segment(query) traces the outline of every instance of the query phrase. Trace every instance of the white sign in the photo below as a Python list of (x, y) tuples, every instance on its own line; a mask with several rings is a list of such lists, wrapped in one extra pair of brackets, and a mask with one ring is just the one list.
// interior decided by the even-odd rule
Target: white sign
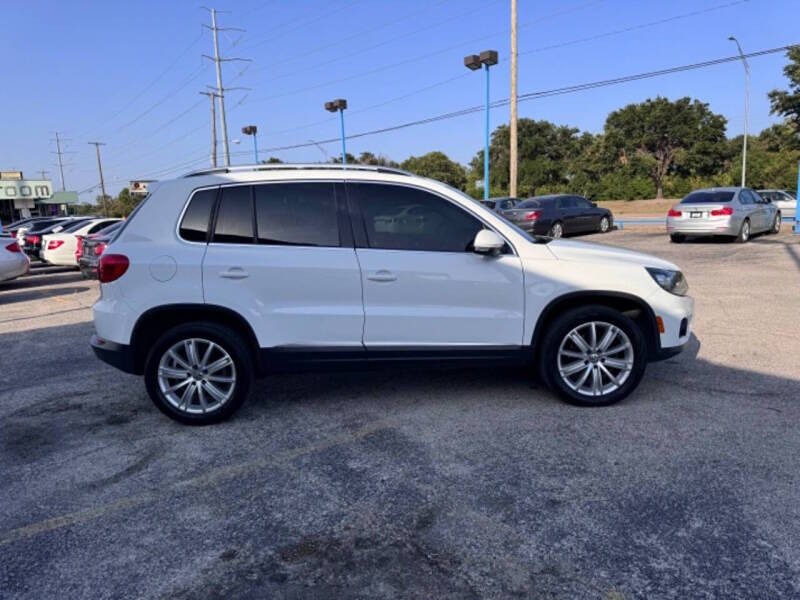
[(41, 199), (51, 198), (52, 194), (52, 182), (49, 180), (0, 180), (0, 200)]
[(148, 194), (148, 184), (151, 183), (151, 180), (132, 180), (130, 184), (129, 190), (131, 194), (136, 195), (140, 195), (144, 196)]

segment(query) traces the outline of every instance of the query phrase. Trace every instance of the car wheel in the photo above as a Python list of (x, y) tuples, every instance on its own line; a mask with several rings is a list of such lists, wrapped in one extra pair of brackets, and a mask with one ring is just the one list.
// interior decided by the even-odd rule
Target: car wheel
[(745, 243), (749, 241), (751, 232), (749, 219), (745, 219), (741, 226), (740, 231), (736, 239), (736, 243)]
[(557, 221), (551, 227), (549, 231), (549, 237), (556, 238), (561, 238), (563, 235), (563, 227), (562, 223)]
[(241, 406), (247, 397), (252, 383), (254, 370), (246, 344), (238, 334), (228, 328), (209, 322), (197, 322), (178, 326), (164, 333), (154, 345), (145, 363), (145, 382), (149, 395), (158, 408), (166, 415), (184, 424), (203, 425), (218, 422), (227, 418)]
[(775, 218), (770, 232), (774, 234), (776, 234), (780, 233), (780, 230), (782, 222), (782, 217), (780, 213), (777, 213)]
[(684, 235), (680, 234), (670, 234), (670, 238), (671, 242), (676, 243), (683, 243), (686, 239)]
[(599, 226), (599, 232), (602, 233), (607, 233), (610, 229), (610, 221), (608, 217), (605, 216), (600, 219)]
[(639, 326), (631, 319), (618, 311), (600, 305), (591, 305), (570, 310), (556, 318), (542, 340), (540, 356), (540, 372), (547, 385), (564, 400), (572, 404), (583, 406), (606, 406), (616, 403), (628, 396), (639, 385), (646, 366), (646, 344)]

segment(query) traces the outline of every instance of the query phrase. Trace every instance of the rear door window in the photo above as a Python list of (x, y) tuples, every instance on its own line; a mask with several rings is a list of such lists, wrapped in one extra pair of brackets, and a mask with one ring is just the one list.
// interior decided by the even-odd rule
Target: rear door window
[(252, 186), (235, 186), (222, 189), (215, 222), (213, 242), (218, 243), (225, 243), (248, 244), (255, 242), (255, 228), (253, 213)]
[(197, 191), (192, 197), (183, 217), (180, 227), (180, 236), (185, 240), (190, 241), (203, 242), (207, 241), (208, 231), (215, 199), (217, 194), (217, 188)]
[(332, 247), (340, 245), (338, 215), (333, 183), (325, 182), (298, 182), (255, 185), (255, 204), (258, 244)]

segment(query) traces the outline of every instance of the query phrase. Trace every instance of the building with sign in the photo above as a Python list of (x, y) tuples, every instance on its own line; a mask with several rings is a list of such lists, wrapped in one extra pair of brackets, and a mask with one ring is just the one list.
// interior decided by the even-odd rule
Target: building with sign
[(42, 179), (25, 179), (21, 171), (0, 171), (0, 221), (5, 223), (32, 216), (40, 216), (66, 214), (68, 205), (78, 203), (78, 195), (74, 192), (53, 192), (52, 180)]

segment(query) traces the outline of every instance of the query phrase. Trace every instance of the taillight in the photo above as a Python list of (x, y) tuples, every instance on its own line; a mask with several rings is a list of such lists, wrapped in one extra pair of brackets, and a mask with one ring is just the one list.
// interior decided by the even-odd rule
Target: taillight
[(710, 216), (731, 216), (733, 213), (733, 209), (727, 206), (720, 209), (715, 209), (710, 212)]
[(114, 281), (121, 277), (127, 271), (129, 264), (129, 260), (125, 255), (117, 254), (110, 254), (101, 256), (98, 266), (98, 278), (101, 283), (109, 283)]
[(80, 258), (82, 256), (83, 244), (83, 236), (76, 236), (76, 245), (75, 256), (76, 260)]
[(668, 212), (668, 217), (680, 217), (682, 214), (682, 212), (674, 209), (670, 209)]
[(13, 253), (18, 253), (22, 252), (17, 242), (14, 242), (6, 246), (6, 250)]
[(36, 235), (26, 235), (25, 239), (27, 244), (28, 243), (29, 243), (33, 245), (38, 244), (39, 244), (41, 240), (40, 236)]
[(95, 255), (101, 255), (104, 251), (107, 246), (107, 244), (102, 242), (95, 246), (94, 251)]
[(47, 246), (47, 250), (53, 250), (58, 248), (63, 245), (64, 241), (62, 240), (49, 240)]
[(541, 211), (536, 210), (538, 211), (533, 211), (526, 213), (524, 217), (526, 221), (527, 220), (534, 220), (538, 219), (541, 213)]

